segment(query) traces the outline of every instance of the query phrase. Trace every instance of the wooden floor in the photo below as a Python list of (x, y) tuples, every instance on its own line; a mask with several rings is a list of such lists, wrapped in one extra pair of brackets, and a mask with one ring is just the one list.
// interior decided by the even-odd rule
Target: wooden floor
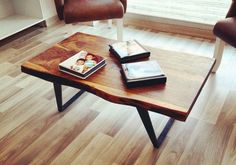
[(154, 16), (168, 19), (173, 20), (179, 20), (187, 22), (202, 23), (200, 24), (214, 25), (216, 21), (217, 21), (225, 17), (226, 13), (228, 10), (232, 0), (128, 0), (128, 12), (141, 14), (144, 15)]
[[(84, 165), (90, 164), (99, 165), (112, 165), (129, 164), (150, 165), (154, 164), (163, 165), (167, 164), (192, 165), (236, 165), (236, 50), (230, 47), (226, 47), (221, 66), (216, 74), (211, 74), (190, 115), (186, 122), (176, 121), (169, 133), (163, 145), (158, 149), (153, 148), (135, 108), (111, 103), (88, 93), (83, 95), (63, 113), (58, 114), (52, 84), (20, 72), (20, 64), (68, 36), (67, 32), (71, 30), (71, 26), (59, 23), (49, 28), (31, 29), (1, 43), (0, 52), (0, 159), (0, 165), (52, 164), (63, 165), (69, 164)], [(136, 38), (140, 43), (158, 48), (211, 57), (213, 53), (214, 42), (193, 37), (157, 32), (147, 29), (141, 29), (129, 26), (124, 28), (124, 40)], [(114, 39), (116, 35), (115, 28), (108, 29), (105, 24), (99, 24), (95, 27), (76, 25), (72, 27), (74, 32), (78, 31)], [(161, 130), (167, 121), (167, 117), (150, 113), (157, 133)], [(65, 100), (76, 90), (64, 87), (63, 91)]]

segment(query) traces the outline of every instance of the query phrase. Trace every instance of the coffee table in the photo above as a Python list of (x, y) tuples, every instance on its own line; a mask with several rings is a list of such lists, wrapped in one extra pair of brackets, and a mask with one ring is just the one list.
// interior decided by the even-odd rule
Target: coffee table
[[(128, 105), (136, 107), (139, 114), (154, 147), (159, 147), (163, 142), (175, 119), (182, 121), (186, 120), (204, 85), (213, 67), (215, 60), (210, 58), (184, 54), (182, 53), (170, 52), (165, 50), (161, 50), (149, 47), (145, 47), (152, 52), (150, 59), (157, 60), (167, 76), (167, 82), (164, 86), (163, 84), (134, 88), (130, 89), (126, 87), (122, 80), (120, 72), (120, 64), (109, 52), (108, 44), (114, 43), (116, 41), (82, 33), (75, 33), (75, 34), (57, 44), (26, 62), (21, 66), (22, 72), (44, 79), (53, 83), (57, 103), (58, 111), (63, 111), (77, 98), (86, 91), (94, 94), (104, 99), (114, 103)], [(103, 56), (107, 59), (107, 65), (86, 79), (82, 80), (62, 72), (58, 71), (58, 64), (81, 50), (85, 50), (91, 53)], [(149, 111), (151, 111), (171, 117), (157, 139), (149, 115)], [(77, 94), (72, 97), (69, 101), (63, 104), (62, 97), (62, 90), (61, 85), (64, 85), (76, 88), (81, 89)]]

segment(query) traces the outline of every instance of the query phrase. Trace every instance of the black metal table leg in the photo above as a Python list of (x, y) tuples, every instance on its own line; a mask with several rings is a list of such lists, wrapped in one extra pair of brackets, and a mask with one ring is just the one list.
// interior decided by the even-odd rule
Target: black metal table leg
[(160, 146), (163, 142), (166, 136), (174, 122), (175, 119), (171, 118), (168, 121), (164, 128), (160, 134), (158, 138), (156, 138), (156, 135), (150, 118), (148, 110), (142, 108), (136, 107), (139, 114), (144, 125), (147, 132), (152, 143), (155, 148), (159, 148)]
[(60, 112), (64, 111), (67, 107), (73, 103), (76, 99), (82, 95), (85, 91), (81, 90), (77, 93), (70, 99), (65, 103), (63, 105), (62, 96), (62, 89), (61, 84), (55, 83), (53, 83), (54, 87), (54, 93), (55, 91), (56, 100), (59, 113)]

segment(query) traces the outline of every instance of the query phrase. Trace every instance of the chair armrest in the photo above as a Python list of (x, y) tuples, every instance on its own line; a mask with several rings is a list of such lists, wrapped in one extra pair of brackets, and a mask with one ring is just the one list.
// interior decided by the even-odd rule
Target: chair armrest
[(54, 0), (54, 1), (56, 8), (57, 14), (60, 20), (61, 20), (65, 17), (63, 15), (64, 5), (64, 0)]
[(232, 17), (236, 16), (236, 0), (232, 0), (232, 2), (228, 12), (226, 16), (226, 18), (231, 17)]
[(124, 7), (124, 14), (126, 12), (127, 6), (127, 0), (120, 0)]

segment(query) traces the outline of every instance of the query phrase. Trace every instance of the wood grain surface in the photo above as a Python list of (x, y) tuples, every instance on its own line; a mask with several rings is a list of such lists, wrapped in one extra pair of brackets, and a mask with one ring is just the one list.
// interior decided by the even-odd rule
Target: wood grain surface
[[(50, 48), (22, 65), (22, 71), (29, 74), (42, 78), (49, 81), (56, 82), (66, 85), (86, 90), (109, 101), (116, 103), (142, 107), (146, 109), (173, 117), (179, 120), (186, 120), (186, 119), (194, 104), (214, 64), (214, 60), (206, 57), (191, 56), (179, 53), (179, 54), (171, 52), (158, 50), (154, 48), (148, 47), (151, 52), (151, 56), (150, 59), (157, 60), (167, 76), (167, 83), (129, 89), (127, 88), (122, 80), (120, 72), (120, 65), (118, 62), (108, 50), (108, 45), (116, 41), (81, 33), (77, 33)], [(58, 70), (58, 64), (81, 50), (85, 50), (91, 53), (106, 57), (107, 65), (85, 80), (82, 80), (67, 74), (63, 73)]]

